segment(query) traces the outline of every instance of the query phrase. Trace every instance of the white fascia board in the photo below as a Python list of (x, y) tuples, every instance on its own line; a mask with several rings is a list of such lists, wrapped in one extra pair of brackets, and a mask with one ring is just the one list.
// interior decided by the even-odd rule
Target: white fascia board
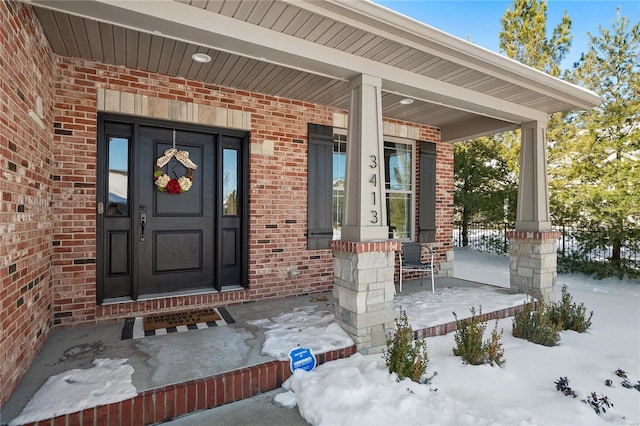
[(457, 37), (367, 0), (328, 0), (321, 2), (313, 0), (281, 0), (293, 5), (395, 41), (500, 79), (572, 105), (578, 109), (589, 109), (601, 103), (601, 99), (595, 92), (565, 81), (511, 59), (473, 43)]
[(59, 1), (31, 0), (32, 4), (152, 34), (158, 34), (173, 39), (208, 47), (315, 74), (348, 81), (360, 74), (374, 75), (383, 79), (383, 89), (405, 94), (414, 98), (480, 115), (517, 123), (529, 121), (547, 121), (547, 113), (414, 73), (261, 27), (174, 1), (163, 1), (153, 2), (128, 0)]

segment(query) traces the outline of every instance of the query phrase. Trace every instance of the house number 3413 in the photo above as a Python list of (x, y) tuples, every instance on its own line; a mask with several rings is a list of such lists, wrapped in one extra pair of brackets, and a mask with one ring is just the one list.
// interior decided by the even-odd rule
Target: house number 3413
[[(374, 189), (377, 187), (378, 173), (377, 174), (378, 162), (378, 158), (374, 155), (370, 155), (370, 163), (369, 167), (376, 171), (370, 176), (369, 183), (373, 185)], [(373, 190), (371, 194), (372, 194), (372, 209), (370, 210), (371, 216), (370, 223), (375, 224), (379, 222), (376, 196), (377, 190)]]

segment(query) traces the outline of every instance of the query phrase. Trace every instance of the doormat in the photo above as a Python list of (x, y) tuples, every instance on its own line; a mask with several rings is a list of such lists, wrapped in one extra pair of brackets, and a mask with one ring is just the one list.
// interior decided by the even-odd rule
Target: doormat
[(223, 306), (218, 308), (212, 308), (196, 309), (185, 311), (154, 314), (143, 317), (132, 317), (126, 318), (122, 333), (121, 340), (141, 338), (177, 332), (181, 332), (193, 330), (203, 329), (215, 326), (221, 326), (235, 322), (227, 310)]

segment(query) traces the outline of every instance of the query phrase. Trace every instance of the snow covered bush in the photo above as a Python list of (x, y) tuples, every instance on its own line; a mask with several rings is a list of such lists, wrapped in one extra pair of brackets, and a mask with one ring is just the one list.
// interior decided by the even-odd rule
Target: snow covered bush
[(498, 333), (497, 329), (498, 321), (497, 319), (490, 340), (482, 341), (487, 324), (486, 320), (482, 321), (479, 319), (482, 315), (482, 309), (480, 306), (478, 318), (475, 313), (475, 309), (473, 306), (470, 311), (472, 315), (470, 319), (459, 320), (455, 312), (453, 314), (456, 321), (457, 329), (454, 336), (456, 345), (453, 349), (453, 354), (457, 356), (461, 356), (464, 362), (474, 365), (484, 364), (488, 363), (492, 366), (495, 364), (499, 366), (504, 365), (504, 352), (500, 340), (504, 331), (502, 330)]
[(408, 378), (415, 382), (429, 382), (430, 378), (423, 380), (428, 364), (428, 357), (425, 340), (420, 339), (413, 341), (413, 330), (408, 321), (406, 311), (400, 309), (400, 317), (395, 319), (396, 328), (393, 335), (389, 334), (386, 340), (386, 349), (384, 353), (385, 361), (390, 373), (396, 373), (399, 381), (405, 378)]

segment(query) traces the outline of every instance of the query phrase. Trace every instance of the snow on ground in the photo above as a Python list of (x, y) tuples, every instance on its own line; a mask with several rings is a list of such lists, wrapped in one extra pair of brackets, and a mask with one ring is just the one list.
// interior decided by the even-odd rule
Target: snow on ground
[[(315, 425), (410, 425), (414, 424), (463, 425), (503, 424), (538, 425), (640, 424), (640, 392), (622, 387), (622, 380), (613, 373), (618, 369), (626, 370), (630, 383), (636, 384), (640, 378), (640, 281), (596, 280), (577, 274), (559, 274), (558, 279), (558, 297), (563, 284), (567, 286), (574, 300), (594, 311), (592, 326), (587, 333), (562, 332), (559, 346), (547, 348), (511, 336), (511, 319), (499, 320), (499, 327), (505, 330), (502, 340), (506, 361), (503, 367), (464, 365), (459, 357), (453, 356), (454, 334), (426, 339), (429, 358), (428, 375), (437, 374), (429, 384), (417, 384), (407, 380), (398, 383), (388, 372), (381, 354), (364, 356), (357, 354), (349, 358), (324, 364), (312, 372), (296, 372), (283, 386), (287, 391), (275, 397), (280, 405), (298, 408), (303, 418)], [(44, 418), (133, 397), (137, 393), (131, 382), (132, 367), (125, 364), (126, 360), (96, 360), (94, 369), (72, 370), (51, 378), (37, 393), (13, 424)], [(324, 311), (302, 309), (252, 323), (268, 329), (262, 352), (281, 358), (297, 345), (310, 348), (316, 353), (351, 345), (352, 341), (336, 323), (328, 309)], [(523, 303), (523, 296), (498, 292), (488, 300), (485, 292), (465, 287), (453, 289), (438, 289), (435, 295), (426, 292), (423, 299), (399, 293), (394, 302), (394, 310), (405, 309), (410, 323), (416, 328), (452, 321), (454, 310), (461, 318), (468, 315), (469, 309), (483, 303), (483, 311)], [(455, 277), (508, 288), (508, 257), (456, 249)], [(591, 392), (607, 396), (614, 405), (606, 414), (598, 415), (583, 401)], [(556, 391), (554, 381), (566, 375), (578, 398), (567, 397)], [(244, 351), (245, 334), (236, 339), (238, 347)], [(157, 358), (159, 362), (166, 362), (174, 357), (169, 355)], [(604, 385), (608, 378), (614, 382), (610, 388)]]
[(262, 346), (261, 354), (287, 360), (290, 350), (298, 346), (309, 349), (314, 353), (321, 353), (354, 345), (353, 340), (335, 321), (333, 313), (326, 310), (316, 312), (316, 306), (304, 306), (296, 308), (290, 313), (283, 313), (274, 318), (252, 321), (247, 323), (269, 329), (265, 333), (265, 341)]
[[(418, 425), (549, 424), (553, 425), (640, 424), (640, 392), (621, 386), (622, 379), (613, 373), (618, 369), (626, 371), (630, 382), (635, 385), (640, 379), (640, 281), (596, 280), (577, 274), (563, 274), (558, 277), (558, 298), (562, 285), (566, 285), (575, 303), (583, 302), (589, 311), (594, 310), (592, 326), (587, 333), (562, 332), (559, 346), (548, 348), (511, 336), (512, 319), (500, 319), (498, 328), (504, 329), (502, 342), (507, 363), (502, 367), (464, 365), (459, 357), (453, 356), (454, 334), (426, 339), (430, 361), (426, 374), (438, 373), (429, 384), (417, 384), (406, 379), (399, 383), (388, 372), (381, 355), (354, 356), (322, 365), (312, 372), (297, 371), (283, 386), (288, 392), (277, 395), (275, 402), (285, 406), (297, 406), (302, 417), (313, 425)], [(508, 257), (463, 250), (456, 253), (456, 277), (471, 279), (497, 284), (506, 277), (508, 283)], [(589, 405), (580, 401), (592, 392), (608, 397), (615, 406), (599, 416)], [(567, 377), (578, 398), (567, 397), (556, 390), (554, 382), (561, 377)], [(406, 311), (411, 324), (426, 323), (418, 311)], [(613, 381), (611, 388), (605, 385), (607, 378)], [(451, 303), (448, 297), (442, 304)], [(487, 327), (487, 336), (492, 327)]]
[(105, 358), (94, 360), (92, 369), (74, 369), (50, 377), (31, 399), (19, 415), (11, 421), (9, 425), (17, 425), (36, 421), (82, 410), (86, 408), (113, 403), (135, 397), (137, 392), (132, 382), (133, 366), (126, 364), (128, 359), (112, 359)]

